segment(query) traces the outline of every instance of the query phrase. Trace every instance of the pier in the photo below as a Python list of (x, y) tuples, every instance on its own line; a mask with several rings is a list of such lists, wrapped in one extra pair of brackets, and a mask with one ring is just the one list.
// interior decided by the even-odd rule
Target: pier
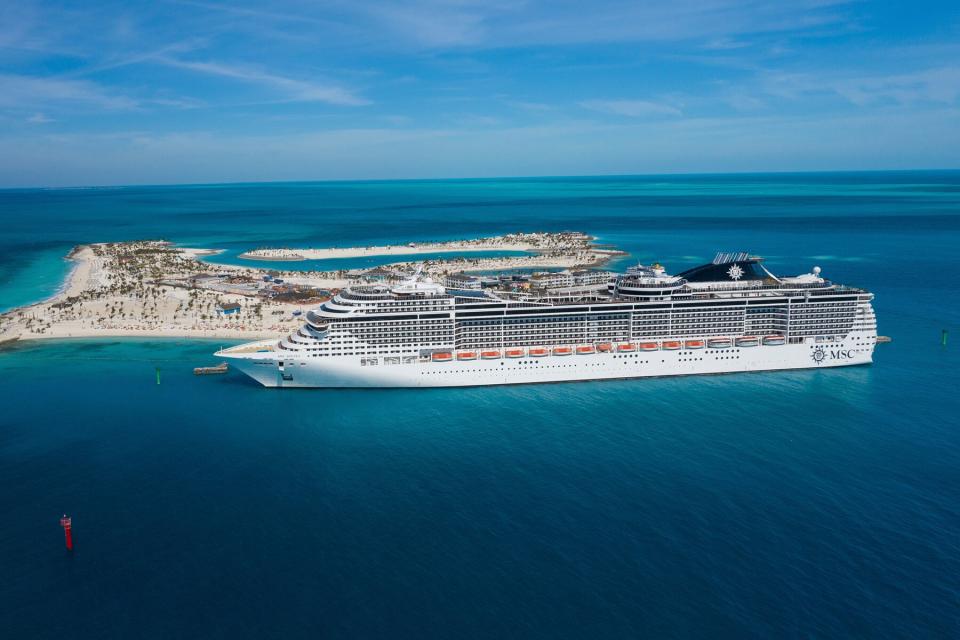
[(227, 362), (222, 362), (219, 364), (214, 366), (202, 367), (196, 367), (193, 371), (195, 375), (209, 375), (224, 374), (228, 372), (229, 368)]

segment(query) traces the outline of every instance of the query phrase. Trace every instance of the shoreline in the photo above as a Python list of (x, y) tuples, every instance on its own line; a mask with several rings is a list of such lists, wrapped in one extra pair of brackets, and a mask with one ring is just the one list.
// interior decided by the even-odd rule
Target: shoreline
[[(63, 258), (73, 263), (56, 293), (48, 298), (0, 313), (0, 344), (8, 345), (14, 342), (55, 339), (155, 338), (255, 340), (281, 335), (300, 323), (291, 313), (300, 308), (300, 304), (251, 300), (242, 295), (189, 286), (189, 275), (210, 270), (198, 257), (221, 252), (217, 250), (170, 247), (168, 243), (154, 242), (79, 244)], [(150, 277), (148, 268), (126, 267), (138, 259), (158, 270), (164, 264), (175, 273), (170, 278), (182, 284), (165, 284), (166, 272), (156, 280)], [(253, 271), (244, 267), (225, 265), (217, 271), (228, 276), (250, 278)], [(242, 313), (227, 317), (217, 311), (219, 304), (240, 302)], [(264, 307), (271, 314), (263, 315)]]
[[(497, 251), (521, 251), (533, 254), (537, 252), (536, 248), (529, 245), (502, 245), (480, 246), (467, 245), (448, 247), (407, 247), (400, 245), (387, 245), (374, 247), (329, 248), (315, 249), (292, 249), (258, 250), (265, 253), (246, 252), (238, 254), (238, 258), (254, 261), (278, 261), (291, 262), (336, 259), (389, 257), (393, 256), (414, 255), (422, 253), (467, 253)], [(276, 251), (278, 254), (269, 254), (265, 251)]]
[(70, 332), (64, 334), (38, 334), (9, 339), (0, 340), (0, 345), (8, 343), (60, 340), (86, 340), (140, 338), (163, 339), (218, 339), (248, 341), (272, 338), (278, 336), (279, 332), (269, 331), (251, 331), (240, 333), (230, 329), (199, 329), (195, 330), (181, 329), (176, 330), (140, 329), (109, 329), (103, 330), (92, 329), (84, 331)]
[(549, 252), (568, 252), (582, 250), (592, 246), (593, 237), (577, 233), (521, 233), (472, 239), (429, 242), (409, 242), (404, 244), (316, 248), (261, 248), (241, 253), (236, 257), (248, 260), (273, 261), (297, 261), (398, 256), (425, 253), (463, 253), (497, 251), (521, 251), (537, 255)]

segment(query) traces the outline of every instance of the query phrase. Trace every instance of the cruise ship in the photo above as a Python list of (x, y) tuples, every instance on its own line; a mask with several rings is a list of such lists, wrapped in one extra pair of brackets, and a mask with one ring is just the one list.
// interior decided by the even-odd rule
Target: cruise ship
[(348, 287), (305, 315), (303, 327), (282, 338), (244, 344), (219, 351), (218, 355), (266, 387), (442, 387), (555, 382), (834, 367), (871, 363), (877, 335), (871, 292), (830, 282), (817, 267), (796, 277), (775, 276), (758, 257), (739, 252), (718, 254), (712, 262), (670, 276), (661, 265), (636, 266), (597, 285), (535, 291), (452, 289), (417, 274), (397, 284), (368, 284)]

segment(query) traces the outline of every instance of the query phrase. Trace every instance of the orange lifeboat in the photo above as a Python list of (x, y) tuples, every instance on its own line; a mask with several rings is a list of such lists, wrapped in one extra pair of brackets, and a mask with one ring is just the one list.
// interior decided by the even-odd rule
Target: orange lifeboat
[(567, 356), (573, 354), (573, 348), (566, 346), (562, 346), (558, 347), (554, 347), (552, 351), (554, 356)]
[(739, 347), (754, 347), (759, 346), (760, 342), (759, 337), (755, 336), (744, 336), (736, 338), (735, 344)]
[(586, 355), (593, 354), (597, 351), (593, 345), (581, 345), (576, 348), (576, 353), (579, 355)]
[(529, 349), (529, 355), (533, 357), (543, 357), (548, 355), (548, 351), (546, 348), (538, 347), (534, 347)]
[(645, 342), (639, 344), (639, 350), (647, 352), (654, 351), (658, 350), (658, 345), (654, 342)]
[(617, 350), (620, 352), (632, 352), (636, 351), (636, 345), (633, 343), (621, 343), (617, 345)]
[(763, 344), (767, 346), (780, 346), (785, 344), (785, 337), (782, 335), (769, 335), (763, 337)]
[(664, 341), (661, 347), (665, 350), (677, 350), (681, 348), (681, 341)]
[(489, 360), (498, 359), (502, 356), (499, 350), (486, 350), (481, 352), (481, 358), (485, 360)]
[(613, 351), (613, 345), (610, 343), (601, 343), (597, 345), (597, 350), (604, 353)]
[(457, 353), (457, 359), (462, 361), (477, 360), (477, 352), (473, 351), (462, 351)]
[(715, 349), (723, 349), (731, 347), (732, 343), (731, 339), (727, 337), (720, 338), (712, 338), (708, 340), (708, 347)]
[(703, 349), (706, 343), (702, 340), (689, 340), (684, 343), (685, 349)]
[(505, 352), (507, 358), (522, 358), (525, 354), (525, 350), (522, 348), (516, 348), (512, 349), (507, 349)]
[(432, 354), (432, 362), (449, 362), (453, 360), (453, 355), (449, 352), (437, 352)]

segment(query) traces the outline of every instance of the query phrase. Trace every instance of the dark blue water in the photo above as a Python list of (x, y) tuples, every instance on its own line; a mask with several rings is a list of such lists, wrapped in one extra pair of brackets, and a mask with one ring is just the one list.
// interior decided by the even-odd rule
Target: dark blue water
[[(192, 245), (240, 249), (268, 244), (321, 245), (444, 239), (530, 229), (582, 229), (677, 271), (724, 249), (765, 253), (773, 270), (796, 274), (818, 263), (829, 277), (875, 290), (880, 332), (894, 337), (870, 367), (692, 378), (422, 391), (265, 391), (238, 374), (196, 379), (191, 372), (219, 344), (175, 340), (28, 343), (0, 354), (0, 627), (3, 637), (695, 637), (956, 637), (960, 631), (960, 440), (957, 427), (960, 173), (909, 173), (320, 184), (0, 192), (3, 255), (0, 300), (34, 299), (60, 269), (63, 249), (82, 241), (161, 237)], [(57, 520), (64, 510), (74, 515), (76, 553), (65, 554)], [(947, 348), (939, 346), (943, 328), (953, 330)]]

